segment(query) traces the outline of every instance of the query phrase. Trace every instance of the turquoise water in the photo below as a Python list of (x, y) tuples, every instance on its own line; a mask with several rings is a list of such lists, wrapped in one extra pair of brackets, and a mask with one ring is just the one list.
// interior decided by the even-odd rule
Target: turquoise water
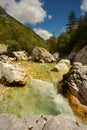
[(61, 113), (72, 113), (72, 111), (66, 99), (60, 94), (58, 94), (56, 86), (56, 82), (54, 86), (54, 83), (53, 83), (40, 80), (36, 79), (30, 78), (26, 86), (21, 88), (11, 88), (6, 91), (3, 96), (3, 97), (0, 101), (0, 113), (10, 113), (15, 114), (20, 117), (22, 117), (35, 114), (42, 114), (55, 115)]

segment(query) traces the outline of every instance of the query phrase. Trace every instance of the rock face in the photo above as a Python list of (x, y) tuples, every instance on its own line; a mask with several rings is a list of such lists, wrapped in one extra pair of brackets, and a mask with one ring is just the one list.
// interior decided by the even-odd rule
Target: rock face
[(62, 114), (54, 117), (50, 120), (48, 122), (43, 129), (44, 130), (64, 130), (62, 129), (67, 130), (86, 130), (87, 128), (87, 126), (81, 124), (77, 122), (74, 118), (74, 117), (71, 116), (66, 114)]
[(4, 44), (0, 44), (0, 54), (4, 54), (8, 52), (7, 51), (8, 46)]
[(52, 56), (54, 55), (52, 55), (47, 51), (43, 48), (39, 47), (37, 47), (33, 49), (31, 56), (33, 61), (40, 62), (47, 62), (48, 63), (55, 62), (57, 60)]
[(61, 59), (63, 60), (60, 60), (56, 66), (53, 66), (55, 67), (51, 70), (54, 71), (58, 72), (61, 71), (66, 71), (66, 73), (69, 71), (70, 67), (70, 61), (66, 59)]
[(0, 130), (28, 130), (25, 124), (22, 120), (18, 118), (14, 115), (6, 114), (1, 114), (0, 117)]
[(16, 57), (16, 60), (21, 61), (23, 60), (26, 61), (29, 59), (28, 56), (27, 52), (23, 51), (15, 51), (14, 53), (13, 51), (13, 56)]
[(68, 92), (76, 96), (82, 104), (87, 105), (87, 66), (80, 64), (82, 63), (76, 62), (75, 62), (70, 70), (68, 74), (64, 75), (62, 83), (62, 92), (65, 94)]
[(80, 62), (83, 64), (86, 64), (87, 66), (87, 46), (86, 46), (80, 50), (75, 57), (75, 60), (73, 61)]
[(14, 85), (25, 85), (26, 84), (27, 78), (25, 71), (21, 68), (17, 66), (10, 64), (0, 62), (0, 83), (2, 83), (6, 85), (11, 85), (9, 84)]
[(71, 62), (74, 62), (76, 54), (77, 53), (72, 51), (69, 55), (68, 58)]

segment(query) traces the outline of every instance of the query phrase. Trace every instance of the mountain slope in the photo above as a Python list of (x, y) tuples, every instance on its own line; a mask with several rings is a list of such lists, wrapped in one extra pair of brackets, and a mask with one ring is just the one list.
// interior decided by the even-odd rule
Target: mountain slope
[(0, 7), (0, 44), (5, 43), (3, 44), (8, 44), (8, 48), (9, 52), (10, 55), (12, 51), (15, 50), (25, 50), (30, 53), (32, 49), (36, 46), (41, 46), (45, 48), (46, 48), (46, 45), (43, 39), (35, 33), (32, 29), (27, 27), (13, 18), (14, 17), (9, 16), (1, 6)]

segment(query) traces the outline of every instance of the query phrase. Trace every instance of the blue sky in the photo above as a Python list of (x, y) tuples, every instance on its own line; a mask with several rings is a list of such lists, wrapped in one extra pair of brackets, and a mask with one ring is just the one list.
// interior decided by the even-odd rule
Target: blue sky
[(56, 36), (60, 35), (66, 26), (66, 25), (68, 21), (68, 17), (70, 13), (72, 10), (76, 12), (77, 16), (78, 17), (82, 15), (83, 13), (87, 11), (87, 0), (8, 0), (0, 0), (0, 5), (4, 8), (5, 8), (8, 14), (9, 14), (24, 24), (32, 28), (37, 34), (41, 36), (45, 39), (48, 39), (54, 32), (55, 36)]
[(66, 25), (68, 21), (68, 17), (71, 11), (74, 10), (79, 18), (80, 14), (81, 16), (81, 10), (80, 8), (81, 4), (81, 0), (44, 0), (44, 6), (43, 6), (45, 10), (46, 10), (48, 15), (50, 14), (52, 17), (52, 19), (45, 19), (45, 21), (40, 24), (36, 24), (36, 25), (31, 27), (35, 28), (34, 27), (38, 28), (42, 28), (51, 32), (51, 33), (55, 33), (56, 37), (57, 36), (64, 30), (64, 28)]

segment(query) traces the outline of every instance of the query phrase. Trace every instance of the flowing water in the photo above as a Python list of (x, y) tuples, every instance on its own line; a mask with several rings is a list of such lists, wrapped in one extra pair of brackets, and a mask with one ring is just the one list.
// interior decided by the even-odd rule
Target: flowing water
[(30, 78), (26, 86), (21, 88), (9, 88), (4, 94), (3, 92), (3, 96), (0, 100), (0, 113), (12, 113), (18, 115), (20, 117), (22, 117), (34, 114), (42, 114), (55, 115), (61, 113), (71, 113), (72, 115), (72, 111), (66, 99), (60, 94), (58, 94), (56, 82), (55, 83), (49, 82), (44, 81), (32, 78)]

